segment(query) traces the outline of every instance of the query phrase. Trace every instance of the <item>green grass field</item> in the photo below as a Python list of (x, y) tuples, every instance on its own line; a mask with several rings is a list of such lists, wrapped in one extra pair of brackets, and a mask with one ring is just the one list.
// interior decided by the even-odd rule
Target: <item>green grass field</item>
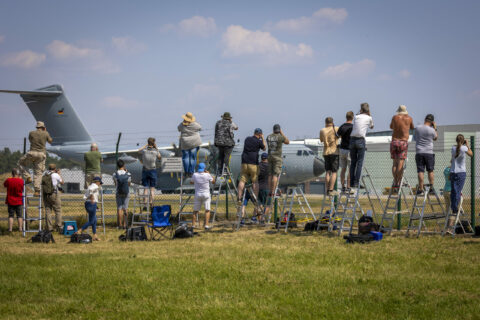
[(91, 244), (68, 244), (66, 238), (56, 235), (57, 244), (31, 244), (19, 235), (0, 236), (0, 317), (7, 319), (120, 319), (124, 318), (147, 319), (357, 319), (480, 319), (480, 239), (466, 238), (442, 238), (438, 236), (425, 236), (418, 239), (407, 239), (403, 237), (388, 237), (382, 241), (363, 245), (346, 244), (342, 238), (298, 231), (287, 234), (253, 228), (236, 232), (220, 229), (189, 239), (123, 243), (118, 240), (119, 231), (108, 228), (106, 236), (101, 235), (102, 241)]

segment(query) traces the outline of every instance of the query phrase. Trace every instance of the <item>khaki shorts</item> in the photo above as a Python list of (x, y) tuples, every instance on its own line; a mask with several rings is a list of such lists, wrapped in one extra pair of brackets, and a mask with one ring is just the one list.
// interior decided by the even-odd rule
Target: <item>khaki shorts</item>
[(84, 188), (87, 189), (90, 184), (92, 184), (94, 176), (95, 177), (101, 177), (101, 173), (87, 173), (89, 174), (85, 174), (85, 181)]
[(282, 159), (281, 157), (273, 156), (269, 155), (268, 158), (269, 170), (269, 174), (271, 175), (275, 175), (277, 176), (281, 174), (282, 168)]
[(252, 164), (241, 164), (241, 173), (240, 180), (245, 183), (249, 181), (249, 180), (253, 183), (257, 182), (258, 176), (258, 165)]

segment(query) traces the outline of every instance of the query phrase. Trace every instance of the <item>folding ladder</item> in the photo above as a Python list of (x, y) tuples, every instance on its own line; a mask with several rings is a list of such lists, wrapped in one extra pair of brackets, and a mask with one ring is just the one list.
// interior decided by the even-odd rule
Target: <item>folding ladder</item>
[[(327, 228), (328, 232), (331, 232), (333, 227), (331, 223), (332, 219), (335, 219), (335, 215), (336, 211), (337, 208), (335, 203), (334, 196), (328, 196), (325, 194), (322, 201), (322, 207), (321, 205), (320, 215), (317, 227), (317, 231), (320, 231), (322, 227), (323, 229)], [(328, 210), (328, 215), (327, 213)]]
[[(288, 232), (289, 223), (293, 208), (294, 203), (296, 199), (296, 201), (304, 216), (302, 220), (298, 220), (295, 222), (300, 222), (303, 220), (311, 220), (306, 217), (311, 216), (315, 222), (316, 218), (310, 205), (302, 189), (299, 185), (287, 187), (283, 202), (282, 210), (277, 225), (277, 229), (281, 229), (280, 228), (281, 221), (286, 214), (287, 217), (285, 223), (284, 231)], [(288, 206), (288, 210), (286, 213), (285, 211)]]
[(103, 229), (103, 233), (105, 236), (105, 224), (104, 205), (104, 197), (103, 188), (100, 188), (99, 191), (99, 200), (97, 204), (97, 213), (100, 212), (101, 216), (102, 225)]
[[(32, 232), (36, 233), (42, 230), (42, 209), (43, 204), (42, 191), (40, 188), (40, 194), (37, 198), (32, 194), (28, 194), (28, 189), (26, 184), (24, 182), (23, 193), (23, 204), (22, 208), (23, 224), (23, 228), (22, 234), (24, 238), (27, 232)], [(30, 223), (35, 221), (39, 222), (38, 223), (38, 229), (30, 229)], [(37, 215), (31, 215), (31, 211), (37, 212)], [(32, 208), (32, 211), (28, 210)]]
[[(237, 198), (238, 192), (236, 184), (234, 179), (228, 166), (224, 165), (221, 174), (218, 178), (218, 175), (215, 182), (212, 187), (212, 196), (215, 197), (215, 206), (213, 212), (211, 216), (211, 221), (210, 221), (212, 228), (216, 220), (216, 216), (218, 211), (220, 199), (222, 192), (223, 187), (225, 183), (225, 196), (226, 200), (230, 196), (232, 201), (235, 205), (237, 214), (237, 221), (239, 213), (241, 216), (241, 206), (237, 202)], [(233, 187), (234, 193), (231, 192), (227, 186), (231, 184)]]
[(362, 183), (365, 188), (364, 192), (367, 196), (369, 202), (372, 209), (373, 217), (374, 221), (378, 221), (375, 207), (375, 201), (379, 203), (381, 210), (382, 214), (384, 211), (384, 207), (381, 199), (376, 189), (370, 174), (369, 173), (366, 167), (363, 167), (363, 171), (366, 173), (362, 175), (361, 179)]
[(239, 209), (240, 214), (237, 215), (237, 219), (236, 228), (238, 231), (242, 224), (242, 220), (243, 220), (247, 217), (247, 213), (245, 212), (245, 217), (244, 215), (244, 211), (246, 211), (246, 210), (245, 202), (247, 191), (250, 196), (250, 200), (254, 206), (254, 210), (253, 212), (252, 219), (254, 216), (257, 220), (257, 223), (260, 216), (261, 218), (262, 216), (262, 220), (265, 221), (265, 217), (263, 205), (260, 204), (256, 195), (253, 189), (253, 185), (251, 184), (246, 184), (244, 190), (241, 200), (240, 211)]
[[(131, 225), (132, 227), (136, 225), (144, 225), (148, 224), (150, 220), (151, 207), (149, 211), (150, 203), (149, 201), (150, 195), (149, 196), (150, 188), (148, 187), (139, 186), (134, 188), (134, 205), (132, 214)], [(148, 210), (143, 210), (146, 208)]]
[[(407, 188), (408, 192), (408, 195), (413, 196), (412, 189), (407, 179), (403, 173), (401, 180), (400, 184), (397, 188), (392, 182), (392, 187), (390, 188), (388, 197), (385, 205), (384, 210), (380, 224), (380, 230), (389, 234), (387, 235), (391, 235), (395, 218), (399, 214), (406, 213), (410, 213), (409, 206), (406, 197), (407, 194), (404, 189)], [(404, 202), (406, 210), (398, 210), (400, 198), (402, 198)], [(406, 162), (405, 160), (403, 172), (405, 173), (407, 160)], [(386, 225), (383, 224), (386, 223)]]
[(335, 229), (340, 237), (342, 232), (347, 230), (344, 222), (348, 222), (349, 226), (349, 234), (351, 234), (355, 220), (358, 220), (356, 213), (359, 209), (363, 212), (360, 205), (359, 200), (360, 189), (356, 187), (356, 190), (353, 195), (349, 193), (344, 194), (346, 199), (342, 202), (340, 196), (340, 201), (336, 211), (334, 217), (330, 219), (330, 227), (329, 231), (334, 231)]
[[(271, 223), (272, 212), (274, 208), (275, 201), (280, 198), (282, 197), (278, 195), (280, 183), (280, 180), (284, 170), (284, 166), (282, 165), (280, 173), (277, 178), (277, 183), (274, 189), (274, 193), (271, 195), (269, 194), (267, 198), (267, 204), (269, 203), (268, 200), (270, 200), (270, 204), (266, 206), (265, 211), (268, 211), (268, 223)], [(275, 224), (278, 221), (274, 221)]]
[[(437, 193), (434, 189), (432, 185), (425, 185), (425, 188), (423, 197), (420, 197), (420, 203), (417, 201), (419, 197), (418, 194), (415, 195), (407, 229), (406, 236), (407, 238), (412, 230), (413, 236), (419, 237), (423, 227), (427, 232), (427, 227), (424, 221), (433, 220), (438, 220), (442, 219), (442, 221), (437, 223), (437, 227), (440, 233), (443, 228), (443, 220), (446, 216), (445, 211), (443, 205), (440, 200)], [(425, 212), (427, 207), (430, 207), (431, 211), (429, 214)], [(434, 195), (434, 200), (431, 199), (432, 194)]]
[[(455, 237), (456, 233), (456, 229), (457, 225), (462, 229), (463, 233), (464, 234), (468, 234), (472, 232), (467, 232), (464, 227), (462, 223), (462, 221), (466, 221), (468, 226), (473, 233), (475, 231), (474, 230), (469, 220), (462, 220), (463, 217), (465, 213), (463, 207), (463, 199), (464, 201), (463, 194), (460, 199), (460, 202), (458, 208), (458, 213), (453, 213), (449, 207), (446, 217), (444, 229), (442, 233), (442, 237), (449, 233), (452, 237)], [(449, 220), (451, 219), (453, 220), (453, 224), (449, 225)]]

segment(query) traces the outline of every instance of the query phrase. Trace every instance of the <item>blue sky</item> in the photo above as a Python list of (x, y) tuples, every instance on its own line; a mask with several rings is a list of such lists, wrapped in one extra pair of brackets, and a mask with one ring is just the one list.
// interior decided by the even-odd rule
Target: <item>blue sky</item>
[[(231, 112), (240, 129), (237, 136), (242, 139), (258, 126), (270, 133), (273, 123), (280, 123), (289, 138), (317, 137), (326, 116), (333, 116), (337, 124), (342, 123), (347, 110), (358, 111), (360, 103), (369, 101), (377, 130), (387, 129), (391, 118), (399, 104), (406, 105), (416, 124), (421, 122), (426, 113), (434, 113), (439, 124), (480, 123), (480, 39), (480, 1), (261, 1), (136, 1), (1, 1), (0, 9), (0, 89), (33, 89), (55, 83), (63, 84), (67, 95), (88, 129), (104, 147), (112, 147), (118, 131), (124, 132), (123, 145), (143, 142), (149, 135), (155, 136), (161, 145), (177, 141), (176, 127), (183, 113), (191, 110), (206, 130), (204, 140), (211, 140), (212, 128), (225, 110)], [(33, 117), (18, 96), (0, 94), (1, 146), (20, 147), (23, 138), (34, 125)]]

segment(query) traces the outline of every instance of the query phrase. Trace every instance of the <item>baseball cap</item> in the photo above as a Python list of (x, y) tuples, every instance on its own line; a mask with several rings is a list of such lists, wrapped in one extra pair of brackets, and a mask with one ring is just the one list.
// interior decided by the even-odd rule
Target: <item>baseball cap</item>
[(254, 130), (254, 134), (262, 134), (262, 129), (261, 128), (257, 128)]
[(275, 133), (280, 133), (281, 128), (279, 124), (275, 124), (273, 127), (274, 134)]
[(203, 163), (199, 163), (198, 168), (198, 170), (196, 171), (200, 172), (200, 173), (205, 171), (205, 167), (206, 167), (205, 163), (201, 162)]
[(432, 114), (427, 114), (425, 118), (425, 120), (430, 122), (434, 122), (434, 115)]
[(101, 185), (102, 183), (103, 185), (103, 183), (100, 177), (97, 176), (93, 178), (93, 181), (99, 181)]
[(268, 154), (265, 152), (261, 154), (261, 159), (267, 159), (268, 158)]

